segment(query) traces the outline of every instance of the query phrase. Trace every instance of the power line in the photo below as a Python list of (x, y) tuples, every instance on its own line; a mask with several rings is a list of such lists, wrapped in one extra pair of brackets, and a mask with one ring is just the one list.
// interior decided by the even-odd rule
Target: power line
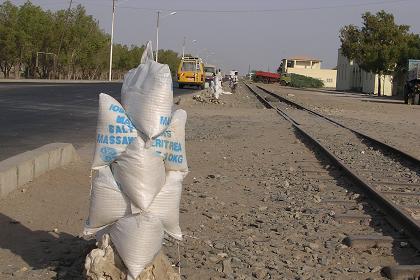
[(175, 9), (177, 8), (167, 9), (145, 8), (130, 6), (119, 6), (120, 9), (129, 9), (136, 10), (151, 11), (155, 12), (156, 10), (165, 11), (173, 11), (189, 13), (212, 13), (229, 14), (252, 13), (266, 13), (289, 12), (312, 11), (316, 10), (331, 9), (344, 8), (359, 7), (381, 5), (385, 5), (394, 4), (413, 1), (414, 0), (395, 0), (391, 1), (376, 1), (354, 4), (350, 4), (334, 5), (314, 7), (294, 8), (265, 9), (256, 9), (234, 10), (214, 10), (192, 9)]

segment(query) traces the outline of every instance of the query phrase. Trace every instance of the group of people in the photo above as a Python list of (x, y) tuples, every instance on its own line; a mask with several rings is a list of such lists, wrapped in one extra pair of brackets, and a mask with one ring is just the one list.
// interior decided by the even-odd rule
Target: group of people
[(238, 82), (238, 72), (235, 72), (235, 74), (230, 76), (229, 79), (229, 86), (231, 90), (231, 92), (224, 92), (222, 86), (222, 75), (220, 70), (219, 69), (215, 75), (214, 73), (214, 78), (210, 86), (213, 92), (214, 98), (219, 99), (220, 94), (230, 94), (235, 92)]

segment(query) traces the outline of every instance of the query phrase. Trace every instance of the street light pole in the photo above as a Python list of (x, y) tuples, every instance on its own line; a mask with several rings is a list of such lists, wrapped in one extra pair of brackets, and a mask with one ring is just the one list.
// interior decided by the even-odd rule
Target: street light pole
[(109, 81), (113, 80), (112, 79), (112, 67), (113, 49), (113, 44), (114, 30), (115, 12), (115, 0), (113, 0), (112, 15), (112, 19), (111, 36), (110, 51), (109, 68)]
[(186, 40), (186, 36), (184, 36), (183, 44), (182, 51), (182, 58), (186, 57), (185, 56), (185, 50)]
[(156, 37), (156, 62), (158, 62), (158, 58), (159, 42), (159, 23), (160, 15), (160, 11), (157, 11), (157, 20)]
[[(191, 50), (191, 55), (194, 55), (194, 50), (196, 50), (196, 47), (192, 47)], [(197, 43), (197, 39), (196, 41), (195, 39), (191, 41), (193, 45)]]
[[(155, 61), (158, 62), (158, 58), (159, 42), (159, 27), (160, 15), (160, 11), (157, 11), (157, 17), (156, 34), (156, 56)], [(167, 16), (174, 15), (177, 13), (175, 12), (171, 12), (168, 14), (161, 17), (163, 18)]]

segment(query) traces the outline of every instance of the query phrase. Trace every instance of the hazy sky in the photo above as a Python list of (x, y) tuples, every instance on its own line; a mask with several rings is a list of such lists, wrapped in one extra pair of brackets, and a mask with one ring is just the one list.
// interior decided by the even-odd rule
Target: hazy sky
[[(220, 66), (223, 70), (238, 69), (243, 73), (248, 71), (248, 64), (253, 69), (269, 70), (274, 71), (278, 66), (282, 58), (297, 55), (304, 55), (322, 59), (324, 68), (335, 67), (339, 43), (338, 34), (340, 27), (349, 24), (361, 25), (361, 14), (365, 11), (375, 12), (382, 9), (395, 15), (397, 23), (411, 25), (411, 32), (420, 33), (420, 0), (296, 0), (292, 1), (274, 0), (171, 0), (142, 1), (138, 0), (117, 0), (115, 35), (115, 41), (127, 44), (142, 44), (151, 39), (155, 45), (156, 19), (156, 11), (161, 10), (163, 16), (171, 11), (177, 11), (176, 15), (161, 18), (160, 25), (159, 48), (172, 49), (181, 52), (183, 37), (187, 38), (187, 52), (207, 56), (209, 61)], [(105, 31), (110, 32), (111, 26), (112, 0), (73, 0), (74, 5), (81, 4), (86, 7), (87, 12), (99, 20), (100, 25)], [(68, 8), (69, 0), (32, 0), (33, 3), (52, 10)], [(27, 0), (11, 0), (16, 4), (22, 4)], [(191, 42), (197, 40), (196, 44)]]

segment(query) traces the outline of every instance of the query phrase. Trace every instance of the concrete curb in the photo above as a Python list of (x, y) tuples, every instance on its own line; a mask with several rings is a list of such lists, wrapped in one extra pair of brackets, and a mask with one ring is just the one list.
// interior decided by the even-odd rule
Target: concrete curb
[(62, 80), (36, 79), (0, 79), (0, 85), (1, 83), (5, 83), (20, 84), (18, 83), (27, 84), (100, 84), (109, 83), (111, 84), (116, 83), (118, 84), (124, 82), (121, 80), (114, 80), (110, 81), (106, 80)]
[(80, 159), (73, 145), (68, 143), (51, 143), (36, 149), (22, 153), (7, 159), (0, 162), (0, 198), (6, 197), (9, 193), (30, 182), (35, 178), (38, 177), (46, 172)]

